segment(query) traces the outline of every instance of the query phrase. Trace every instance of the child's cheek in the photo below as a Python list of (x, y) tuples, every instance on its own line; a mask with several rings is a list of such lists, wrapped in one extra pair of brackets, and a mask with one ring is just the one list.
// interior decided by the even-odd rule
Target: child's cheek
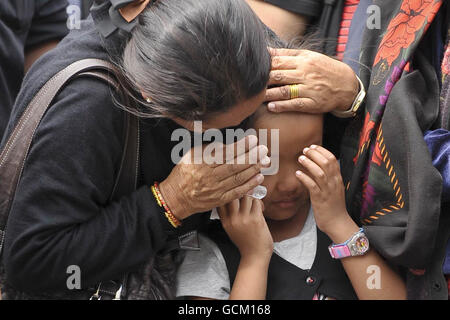
[(275, 191), (276, 181), (276, 175), (272, 175), (274, 176), (265, 176), (264, 182), (261, 184), (266, 187), (267, 191), (267, 195), (263, 200), (263, 202), (266, 209), (270, 203), (271, 199), (273, 196)]

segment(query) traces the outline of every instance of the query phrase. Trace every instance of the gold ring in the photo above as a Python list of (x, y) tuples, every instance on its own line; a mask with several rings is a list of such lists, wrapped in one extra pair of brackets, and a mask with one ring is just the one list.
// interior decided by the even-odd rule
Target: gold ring
[(292, 99), (299, 98), (300, 96), (299, 89), (299, 85), (297, 84), (295, 85), (291, 85), (289, 86), (290, 90), (290, 99)]

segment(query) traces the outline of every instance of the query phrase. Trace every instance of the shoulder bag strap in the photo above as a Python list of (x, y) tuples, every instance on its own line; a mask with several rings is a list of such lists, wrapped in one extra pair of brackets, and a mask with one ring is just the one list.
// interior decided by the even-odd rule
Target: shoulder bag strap
[[(73, 63), (53, 76), (38, 92), (28, 105), (0, 153), (0, 255), (2, 250), (6, 228), (7, 219), (16, 188), (20, 179), (25, 162), (34, 136), (39, 123), (55, 97), (66, 83), (75, 77), (81, 74), (99, 78), (111, 84), (115, 84), (115, 80), (110, 75), (114, 70), (114, 66), (109, 62), (98, 59), (84, 59)], [(139, 145), (138, 119), (127, 112), (125, 118), (126, 124), (124, 150), (120, 168), (115, 185), (112, 198), (117, 198), (134, 190), (136, 186)]]

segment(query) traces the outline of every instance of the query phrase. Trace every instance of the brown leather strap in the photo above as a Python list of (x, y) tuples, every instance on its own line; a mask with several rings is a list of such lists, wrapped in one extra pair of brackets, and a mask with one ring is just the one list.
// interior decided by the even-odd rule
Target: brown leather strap
[[(94, 76), (116, 86), (115, 81), (106, 73), (99, 73), (98, 69), (112, 73), (115, 69), (112, 64), (106, 61), (98, 59), (84, 59), (73, 63), (52, 77), (39, 91), (26, 108), (0, 154), (0, 255), (2, 250), (7, 219), (16, 188), (20, 179), (25, 161), (38, 125), (55, 97), (64, 85), (76, 76), (83, 75)], [(126, 112), (126, 136), (121, 165), (116, 181), (112, 198), (117, 198), (131, 192), (135, 189), (137, 181), (137, 168), (139, 149), (138, 119)]]
[(115, 80), (115, 79), (108, 75), (103, 72), (93, 70), (95, 71), (90, 71), (82, 72), (80, 73), (75, 76), (76, 78), (80, 77), (84, 77), (89, 76), (95, 78), (99, 78), (108, 83), (109, 83), (110, 86), (114, 88), (118, 88), (118, 84)]

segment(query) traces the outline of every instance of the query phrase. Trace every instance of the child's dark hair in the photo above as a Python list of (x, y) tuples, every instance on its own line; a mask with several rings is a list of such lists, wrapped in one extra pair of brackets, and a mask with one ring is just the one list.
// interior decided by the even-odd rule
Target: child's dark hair
[[(146, 117), (177, 117), (188, 120), (203, 120), (223, 112), (240, 101), (254, 97), (265, 89), (267, 85), (271, 66), (271, 58), (268, 50), (264, 25), (256, 16), (246, 2), (241, 0), (166, 0), (153, 2), (140, 16), (138, 22), (125, 49), (120, 67), (128, 85), (127, 94), (132, 96), (139, 104), (138, 110), (130, 110), (136, 114)], [(147, 104), (139, 95), (142, 91), (152, 100)]]

